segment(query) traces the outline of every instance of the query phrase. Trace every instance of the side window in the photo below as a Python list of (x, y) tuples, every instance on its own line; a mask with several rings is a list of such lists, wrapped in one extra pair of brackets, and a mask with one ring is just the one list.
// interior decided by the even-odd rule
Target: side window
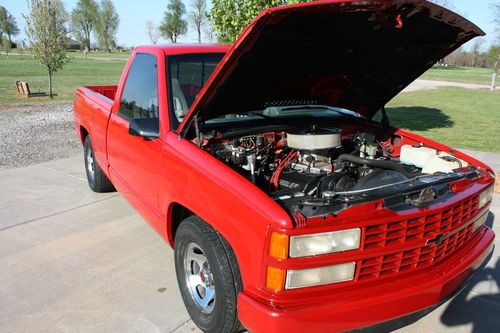
[(145, 54), (137, 54), (134, 59), (129, 71), (122, 96), (119, 115), (129, 120), (134, 119), (158, 118), (158, 89), (157, 84), (158, 80), (157, 75), (157, 61), (155, 55)]
[(190, 54), (170, 56), (167, 59), (168, 67), (169, 89), (169, 109), (174, 111), (171, 115), (171, 123), (174, 128), (181, 122), (191, 105), (208, 79), (223, 57), (223, 53), (202, 53), (198, 54)]

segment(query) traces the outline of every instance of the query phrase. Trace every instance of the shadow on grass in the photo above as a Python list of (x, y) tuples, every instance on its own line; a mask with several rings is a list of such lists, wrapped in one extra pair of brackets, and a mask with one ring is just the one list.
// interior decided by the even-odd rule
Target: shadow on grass
[(388, 116), (393, 126), (404, 128), (410, 131), (424, 131), (437, 128), (449, 128), (453, 126), (454, 122), (449, 117), (439, 109), (419, 106), (415, 106), (413, 107), (403, 107), (387, 108)]

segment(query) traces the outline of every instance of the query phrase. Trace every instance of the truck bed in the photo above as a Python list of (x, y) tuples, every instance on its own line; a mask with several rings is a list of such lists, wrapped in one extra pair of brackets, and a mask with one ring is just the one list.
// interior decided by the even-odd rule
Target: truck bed
[(118, 86), (86, 86), (77, 88), (74, 105), (75, 130), (79, 136), (83, 141), (87, 131), (92, 133), (92, 143), (97, 162), (106, 174), (108, 165), (106, 146), (106, 135), (109, 118), (113, 107), (115, 96)]
[(111, 100), (114, 100), (117, 89), (118, 86), (115, 85), (111, 86), (88, 86), (82, 87), (104, 96)]

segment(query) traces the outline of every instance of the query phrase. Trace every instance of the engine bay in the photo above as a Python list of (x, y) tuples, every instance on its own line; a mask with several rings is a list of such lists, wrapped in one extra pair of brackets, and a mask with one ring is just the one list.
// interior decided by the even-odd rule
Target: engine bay
[[(204, 149), (242, 175), (284, 207), (291, 213), (299, 212), (306, 217), (337, 213), (353, 204), (383, 198), (386, 204), (395, 207), (421, 206), (430, 201), (450, 195), (448, 183), (466, 177), (473, 178), (478, 176), (475, 168), (448, 153), (421, 145), (402, 145), (400, 137), (394, 134), (382, 135), (370, 130), (361, 130), (344, 133), (341, 128), (323, 127), (316, 125), (310, 125), (306, 127), (290, 129), (285, 131), (269, 131), (221, 139), (214, 138), (207, 140)], [(433, 188), (426, 199), (422, 200), (422, 189)]]

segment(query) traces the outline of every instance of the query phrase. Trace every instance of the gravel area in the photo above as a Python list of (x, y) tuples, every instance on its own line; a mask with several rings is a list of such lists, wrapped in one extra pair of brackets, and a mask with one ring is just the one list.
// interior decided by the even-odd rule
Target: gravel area
[(61, 102), (57, 103), (39, 103), (27, 105), (20, 105), (0, 106), (0, 169), (25, 166), (71, 156), (81, 151), (82, 147), (74, 131), (73, 122), (73, 107), (71, 102)]

